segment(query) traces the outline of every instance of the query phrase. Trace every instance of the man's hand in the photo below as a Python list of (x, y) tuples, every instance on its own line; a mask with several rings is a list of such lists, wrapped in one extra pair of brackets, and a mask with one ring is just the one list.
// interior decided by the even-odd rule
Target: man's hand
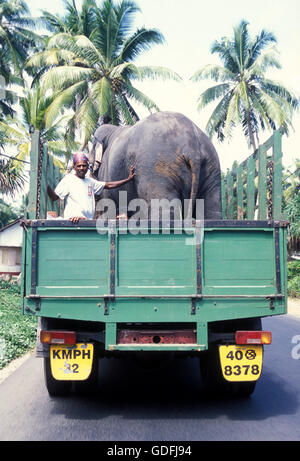
[(134, 167), (132, 164), (130, 167), (130, 170), (128, 178), (129, 181), (133, 179), (136, 173), (134, 171)]
[(85, 220), (88, 218), (82, 217), (72, 217), (68, 219), (70, 220), (70, 221), (74, 223), (78, 223), (79, 220)]
[(107, 189), (112, 189), (120, 187), (134, 179), (135, 174), (134, 170), (134, 166), (130, 166), (130, 170), (128, 178), (122, 180), (116, 181), (106, 182), (104, 188)]

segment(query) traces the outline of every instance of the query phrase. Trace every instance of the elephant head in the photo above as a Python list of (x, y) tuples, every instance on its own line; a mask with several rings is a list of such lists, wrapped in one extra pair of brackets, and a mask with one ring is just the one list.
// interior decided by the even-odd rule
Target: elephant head
[(111, 136), (119, 127), (106, 123), (102, 123), (106, 120), (102, 115), (98, 120), (98, 127), (95, 132), (93, 136), (92, 143), (92, 148), (88, 156), (91, 167), (92, 165), (92, 170), (95, 176), (97, 176), (97, 173), (102, 162), (103, 155), (107, 148), (109, 144), (109, 140)]

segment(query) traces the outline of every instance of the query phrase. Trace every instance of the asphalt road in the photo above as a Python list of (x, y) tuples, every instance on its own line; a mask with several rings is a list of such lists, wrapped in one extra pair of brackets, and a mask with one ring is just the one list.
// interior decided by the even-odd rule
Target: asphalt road
[(207, 400), (201, 391), (198, 363), (195, 359), (176, 360), (167, 364), (163, 369), (156, 371), (145, 371), (128, 362), (114, 359), (103, 361), (98, 393), (94, 396), (83, 397), (73, 394), (66, 398), (50, 398), (44, 385), (42, 360), (32, 356), (0, 384), (0, 441), (147, 441), (273, 441), (300, 440), (300, 318), (289, 316), (263, 319), (263, 328), (272, 330), (273, 337), (272, 346), (265, 346), (263, 373), (251, 398), (240, 400)]

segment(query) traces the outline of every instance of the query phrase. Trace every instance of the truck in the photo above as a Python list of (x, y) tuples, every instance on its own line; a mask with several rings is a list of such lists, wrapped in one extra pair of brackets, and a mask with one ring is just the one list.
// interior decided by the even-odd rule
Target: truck
[(282, 217), (282, 133), (277, 131), (249, 157), (239, 165), (235, 165), (222, 179), (222, 221), (192, 220), (188, 227), (177, 221), (166, 230), (161, 223), (143, 223), (133, 233), (126, 220), (109, 220), (101, 224), (96, 220), (84, 220), (77, 223), (51, 217), (62, 214), (63, 202), (55, 204), (47, 199), (46, 186), (57, 184), (61, 175), (37, 130), (32, 136), (29, 204), (27, 214), (23, 220), (22, 295), (22, 313), (38, 317), (36, 356), (44, 360), (45, 385), (51, 396), (67, 395), (72, 389), (90, 392), (97, 384), (101, 360), (108, 357), (131, 357), (144, 365), (158, 363), (168, 357), (193, 357), (199, 361), (202, 384), (209, 393), (215, 396), (248, 397), (253, 393), (256, 383), (262, 377), (264, 347), (271, 347), (272, 332), (262, 330), (262, 318), (287, 313), (287, 243), (288, 223)]

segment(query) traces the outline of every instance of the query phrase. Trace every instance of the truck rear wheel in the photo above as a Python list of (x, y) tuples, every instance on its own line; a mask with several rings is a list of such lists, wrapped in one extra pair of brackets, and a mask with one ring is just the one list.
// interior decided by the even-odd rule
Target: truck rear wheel
[(81, 381), (74, 381), (74, 390), (77, 394), (84, 395), (88, 395), (95, 392), (97, 389), (98, 380), (99, 360), (97, 356), (94, 356), (91, 373), (87, 380)]
[(219, 354), (218, 345), (216, 344), (211, 346), (209, 350), (200, 355), (200, 367), (201, 377), (205, 392), (209, 394), (212, 397), (249, 397), (255, 389), (256, 381), (246, 382), (229, 382), (224, 379), (221, 368)]
[(45, 384), (48, 391), (49, 395), (54, 397), (65, 396), (69, 394), (71, 390), (72, 385), (72, 381), (59, 381), (53, 378), (51, 370), (50, 358), (48, 357), (44, 359), (44, 372)]
[[(200, 357), (200, 370), (202, 382), (205, 390), (211, 397), (236, 397), (245, 398), (250, 396), (253, 392), (256, 385), (256, 381), (242, 382), (230, 382), (225, 380), (222, 373), (219, 355), (219, 346), (216, 342), (209, 345), (208, 350), (202, 353)], [(227, 322), (222, 325), (222, 332), (229, 332), (241, 330), (262, 330), (261, 319), (256, 318), (254, 319), (248, 319), (230, 322)]]

